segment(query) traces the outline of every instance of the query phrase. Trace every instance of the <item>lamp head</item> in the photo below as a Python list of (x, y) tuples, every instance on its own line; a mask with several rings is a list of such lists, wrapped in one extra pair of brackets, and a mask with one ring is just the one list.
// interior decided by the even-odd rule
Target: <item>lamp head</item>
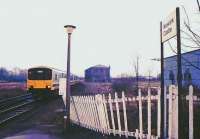
[(76, 30), (76, 26), (70, 25), (65, 25), (64, 28), (66, 32), (66, 33), (71, 34), (72, 33), (75, 28)]

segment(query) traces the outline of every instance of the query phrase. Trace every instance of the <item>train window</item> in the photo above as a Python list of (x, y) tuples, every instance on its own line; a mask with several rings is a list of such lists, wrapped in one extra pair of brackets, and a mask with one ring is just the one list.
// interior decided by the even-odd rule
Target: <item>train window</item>
[(31, 68), (33, 69), (29, 69), (28, 72), (28, 79), (31, 80), (48, 80), (52, 79), (52, 70), (47, 68)]
[(56, 73), (55, 76), (55, 80), (59, 79), (58, 78)]

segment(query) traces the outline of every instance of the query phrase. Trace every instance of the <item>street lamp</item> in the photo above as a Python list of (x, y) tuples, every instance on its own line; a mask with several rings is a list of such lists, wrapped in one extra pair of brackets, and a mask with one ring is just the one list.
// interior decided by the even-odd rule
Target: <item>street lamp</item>
[(73, 31), (76, 27), (77, 26), (69, 25), (65, 25), (64, 28), (66, 32), (68, 35), (68, 43), (67, 58), (67, 77), (66, 81), (67, 79), (66, 92), (66, 104), (65, 109), (66, 107), (65, 111), (64, 122), (64, 128), (69, 128), (70, 126), (70, 94), (71, 96), (70, 89), (70, 49), (71, 35)]

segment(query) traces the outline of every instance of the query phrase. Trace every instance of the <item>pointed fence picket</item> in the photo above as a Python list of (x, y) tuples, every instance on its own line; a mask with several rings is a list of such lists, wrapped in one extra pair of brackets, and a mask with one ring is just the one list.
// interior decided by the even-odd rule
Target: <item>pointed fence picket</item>
[(189, 88), (189, 95), (186, 96), (186, 100), (188, 101), (189, 109), (189, 120), (188, 118), (189, 122), (189, 139), (194, 139), (194, 101), (197, 105), (198, 104), (200, 103), (200, 98), (198, 96), (194, 96), (193, 93), (194, 93), (194, 89), (192, 85), (190, 85)]
[[(168, 114), (165, 116), (167, 117), (168, 115), (168, 132), (167, 137), (170, 139), (178, 139), (178, 131), (180, 130), (181, 133), (181, 129), (178, 130), (178, 92), (178, 87), (174, 85), (170, 85), (172, 86), (169, 86), (169, 91), (167, 95), (165, 91), (166, 101), (168, 98)], [(199, 135), (197, 138), (194, 134), (194, 108), (195, 110), (194, 104), (197, 104), (198, 107), (200, 103), (200, 98), (197, 96), (193, 95), (194, 93), (194, 89), (192, 85), (189, 86), (189, 91), (187, 96), (185, 98), (187, 102), (188, 100), (188, 119), (184, 119), (187, 121), (184, 121), (189, 123), (188, 133), (188, 137), (189, 139), (200, 138)], [(184, 98), (185, 97), (183, 97), (182, 102)], [(186, 116), (186, 113), (182, 113), (185, 114)], [(200, 117), (195, 117), (198, 118)], [(198, 128), (200, 127), (195, 127)], [(198, 109), (197, 107), (196, 109)], [(186, 108), (187, 110), (187, 107)]]

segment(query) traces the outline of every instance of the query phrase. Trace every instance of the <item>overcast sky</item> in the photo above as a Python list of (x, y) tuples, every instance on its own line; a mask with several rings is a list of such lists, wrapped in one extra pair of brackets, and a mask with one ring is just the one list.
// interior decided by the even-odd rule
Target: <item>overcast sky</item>
[(159, 27), (160, 21), (164, 19), (170, 12), (174, 10), (176, 6), (185, 5), (186, 9), (192, 13), (197, 12), (196, 0), (111, 0), (0, 0), (0, 65), (9, 68), (17, 67), (24, 68), (40, 65), (44, 65), (53, 67), (64, 70), (66, 69), (66, 50), (67, 41), (63, 26), (67, 24), (72, 24), (77, 26), (76, 30), (72, 35), (71, 69), (73, 73), (84, 76), (84, 70), (89, 67), (94, 65), (101, 64), (111, 66), (111, 75), (114, 76), (124, 73), (133, 74), (133, 63), (137, 56), (137, 54), (140, 58), (140, 73), (146, 75), (150, 69), (155, 76), (159, 71), (159, 64), (150, 60), (152, 58), (160, 57), (160, 48)]

